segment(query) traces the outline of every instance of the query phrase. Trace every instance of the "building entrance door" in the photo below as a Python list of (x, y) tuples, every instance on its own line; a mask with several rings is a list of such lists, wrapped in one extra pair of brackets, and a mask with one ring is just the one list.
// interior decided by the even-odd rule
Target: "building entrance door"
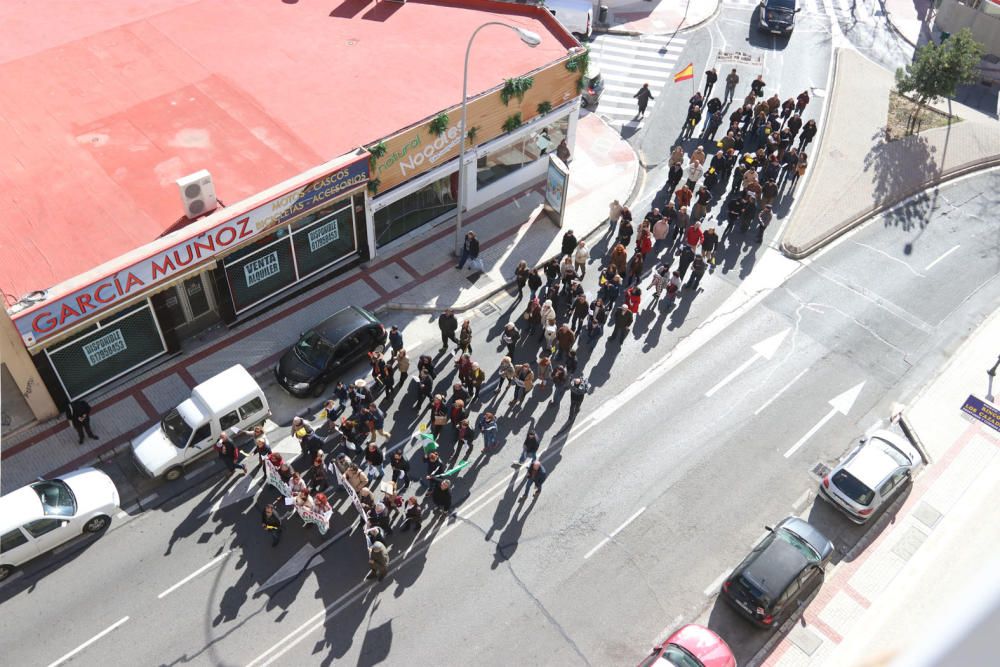
[(161, 322), (165, 329), (173, 332), (180, 339), (193, 335), (216, 323), (219, 319), (216, 303), (212, 289), (210, 274), (206, 272), (186, 279), (154, 297)]

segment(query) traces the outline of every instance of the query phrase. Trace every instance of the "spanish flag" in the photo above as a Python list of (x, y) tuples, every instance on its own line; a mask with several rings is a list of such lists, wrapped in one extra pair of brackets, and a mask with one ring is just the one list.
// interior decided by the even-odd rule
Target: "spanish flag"
[(693, 63), (690, 63), (682, 70), (675, 75), (674, 78), (675, 83), (676, 83), (694, 78), (694, 72)]

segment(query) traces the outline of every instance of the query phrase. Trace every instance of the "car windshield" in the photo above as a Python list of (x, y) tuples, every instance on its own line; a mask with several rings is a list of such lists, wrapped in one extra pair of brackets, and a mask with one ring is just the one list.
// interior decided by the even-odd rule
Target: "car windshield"
[(815, 551), (811, 545), (794, 533), (786, 529), (776, 531), (778, 538), (781, 539), (794, 547), (805, 557), (812, 562), (819, 562), (821, 559), (820, 555)]
[(842, 469), (833, 474), (832, 481), (841, 492), (849, 498), (860, 505), (868, 506), (874, 498), (874, 491), (844, 469)]
[(298, 358), (307, 364), (317, 369), (321, 369), (325, 367), (333, 353), (333, 346), (314, 331), (310, 331), (303, 336), (294, 347), (295, 353)]
[(766, 0), (766, 7), (771, 10), (788, 11), (793, 11), (795, 8), (796, 0)]
[(873, 444), (879, 447), (880, 450), (895, 461), (898, 466), (907, 466), (911, 464), (911, 461), (897, 448), (887, 441), (876, 438), (873, 440)]
[(171, 443), (177, 448), (182, 449), (186, 446), (189, 440), (193, 429), (183, 418), (175, 407), (161, 421), (161, 427), (163, 432)]
[(69, 486), (60, 480), (53, 480), (49, 481), (43, 481), (33, 484), (31, 488), (35, 491), (42, 503), (44, 514), (48, 516), (73, 516), (76, 512), (77, 505), (76, 500)]
[(678, 667), (702, 667), (702, 663), (684, 649), (674, 644), (669, 644), (660, 656), (662, 662), (671, 665)]

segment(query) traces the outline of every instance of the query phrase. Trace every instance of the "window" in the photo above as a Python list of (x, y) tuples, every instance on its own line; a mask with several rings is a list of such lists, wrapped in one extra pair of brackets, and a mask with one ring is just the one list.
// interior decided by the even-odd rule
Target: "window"
[(263, 402), (260, 397), (256, 397), (239, 408), (240, 419), (245, 420), (257, 413), (263, 410)]
[(567, 137), (569, 120), (568, 115), (515, 142), (479, 158), (477, 165), (477, 189), (482, 189), (527, 165), (550, 153), (554, 153), (559, 144)]
[(896, 482), (896, 478), (894, 477), (889, 479), (883, 484), (879, 490), (880, 496), (884, 498), (891, 494)]
[(60, 527), (66, 520), (64, 519), (41, 519), (29, 523), (24, 526), (25, 530), (34, 537), (38, 538)]
[(210, 424), (204, 424), (198, 428), (195, 432), (191, 442), (196, 445), (208, 439), (211, 434), (211, 428)]
[(32, 487), (42, 504), (44, 513), (49, 516), (73, 516), (76, 512), (76, 500), (69, 486), (59, 480), (37, 482)]
[(27, 543), (27, 537), (22, 533), (20, 529), (16, 529), (4, 534), (0, 538), (0, 553), (6, 553)]
[(239, 423), (240, 419), (237, 410), (233, 410), (233, 411), (225, 415), (220, 418), (220, 426), (223, 431), (232, 427)]
[(458, 181), (457, 172), (453, 172), (396, 201), (389, 204), (374, 213), (374, 226), (377, 246), (380, 247), (400, 237), (442, 215), (455, 210), (456, 206)]

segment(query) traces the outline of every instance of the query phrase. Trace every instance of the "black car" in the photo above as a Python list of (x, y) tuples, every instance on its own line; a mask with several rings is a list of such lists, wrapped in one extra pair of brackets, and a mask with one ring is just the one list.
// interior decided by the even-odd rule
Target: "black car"
[(796, 517), (788, 517), (775, 528), (768, 527), (770, 534), (765, 537), (723, 583), (722, 596), (758, 627), (766, 628), (776, 625), (775, 621), (789, 615), (796, 609), (797, 603), (822, 582), (825, 567), (833, 552), (833, 544), (810, 523)]
[(786, 34), (792, 31), (794, 27), (795, 14), (799, 12), (801, 8), (796, 8), (796, 0), (762, 0), (760, 4), (760, 11), (758, 19), (758, 27), (761, 31), (779, 34)]
[(341, 310), (301, 335), (297, 343), (287, 350), (275, 366), (275, 373), (278, 383), (293, 395), (300, 397), (321, 395), (327, 385), (336, 375), (373, 351), (381, 352), (386, 344), (387, 334), (384, 326), (373, 314), (360, 307), (351, 306)]

